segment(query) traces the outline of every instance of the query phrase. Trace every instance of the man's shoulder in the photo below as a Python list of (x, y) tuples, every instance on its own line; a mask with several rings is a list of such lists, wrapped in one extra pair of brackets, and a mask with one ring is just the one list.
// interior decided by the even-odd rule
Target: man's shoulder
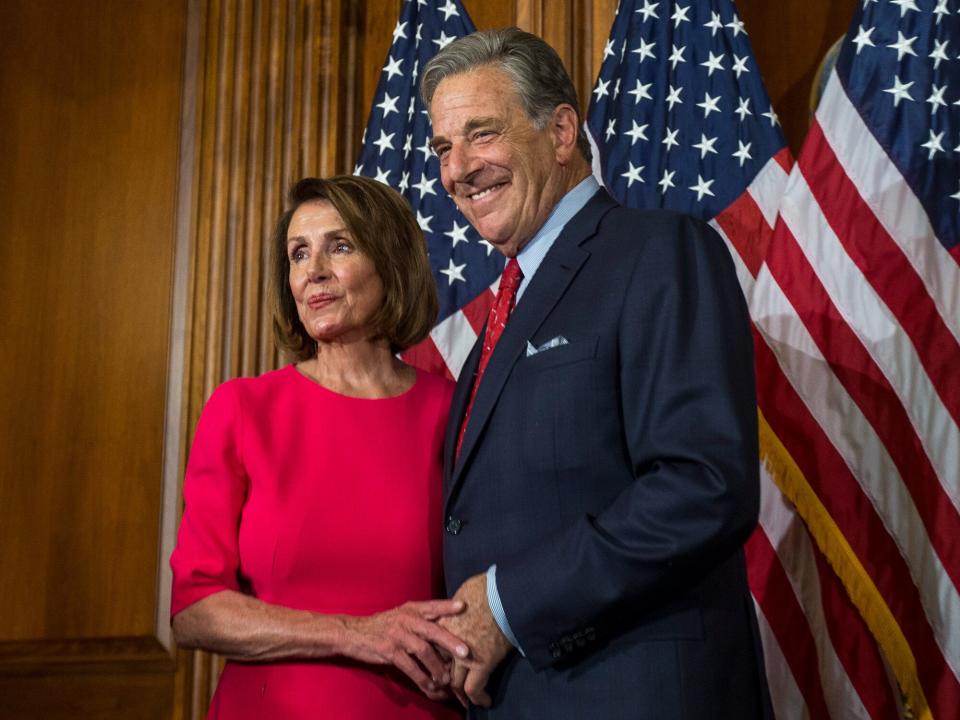
[(691, 215), (679, 211), (663, 208), (650, 208), (646, 209), (630, 208), (619, 204), (614, 201), (610, 211), (604, 215), (602, 223), (609, 224), (625, 225), (638, 231), (664, 230), (670, 232), (677, 232), (702, 231), (710, 226), (707, 223)]
[(705, 251), (712, 252), (723, 247), (723, 241), (715, 230), (706, 222), (690, 215), (673, 210), (660, 208), (648, 209), (629, 208), (614, 202), (601, 217), (592, 243), (597, 249), (609, 247), (615, 248), (620, 258), (634, 253), (664, 252), (668, 254)]

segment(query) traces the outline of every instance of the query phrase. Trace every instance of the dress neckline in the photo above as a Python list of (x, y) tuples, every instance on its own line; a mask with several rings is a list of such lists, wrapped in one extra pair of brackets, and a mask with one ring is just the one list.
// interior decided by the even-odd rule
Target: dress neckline
[(415, 374), (414, 381), (408, 389), (399, 394), (383, 397), (369, 398), (347, 395), (331, 389), (321, 384), (314, 379), (306, 375), (297, 368), (295, 363), (291, 363), (285, 368), (303, 382), (327, 395), (344, 400), (365, 403), (399, 400), (410, 396), (418, 386), (421, 380), (421, 370), (414, 368)]

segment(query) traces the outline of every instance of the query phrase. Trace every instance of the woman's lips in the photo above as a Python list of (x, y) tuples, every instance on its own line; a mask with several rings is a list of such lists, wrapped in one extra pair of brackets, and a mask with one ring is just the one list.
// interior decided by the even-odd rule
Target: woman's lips
[(338, 299), (337, 296), (330, 294), (317, 294), (309, 297), (306, 304), (312, 309), (319, 309), (328, 305)]

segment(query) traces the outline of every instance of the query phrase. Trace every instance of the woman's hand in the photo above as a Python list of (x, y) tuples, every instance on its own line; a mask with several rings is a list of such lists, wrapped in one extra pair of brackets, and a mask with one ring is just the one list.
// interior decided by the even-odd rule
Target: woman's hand
[(174, 636), (179, 645), (205, 649), (237, 660), (262, 662), (275, 660), (347, 657), (370, 664), (395, 666), (413, 680), (429, 698), (439, 700), (447, 698), (443, 688), (450, 682), (449, 657), (464, 658), (470, 655), (469, 648), (462, 640), (438, 625), (436, 621), (462, 613), (465, 606), (461, 600), (438, 600), (409, 603), (388, 611), (368, 616), (330, 615), (276, 606), (231, 590), (225, 590), (208, 596), (181, 611), (173, 619)]
[(464, 642), (434, 622), (441, 618), (459, 614), (464, 608), (463, 602), (452, 600), (435, 600), (420, 602), (410, 602), (391, 610), (368, 616), (343, 616), (346, 634), (343, 645), (345, 655), (370, 664), (393, 665), (405, 674), (431, 699), (442, 700), (448, 696), (444, 688), (450, 681), (450, 665), (444, 657), (468, 657), (469, 649)]

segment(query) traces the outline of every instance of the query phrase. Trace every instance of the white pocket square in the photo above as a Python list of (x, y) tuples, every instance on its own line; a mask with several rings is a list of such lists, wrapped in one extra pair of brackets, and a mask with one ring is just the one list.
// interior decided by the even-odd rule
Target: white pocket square
[(560, 335), (549, 340), (538, 347), (536, 347), (528, 340), (526, 351), (526, 356), (529, 357), (550, 349), (569, 344), (569, 341), (564, 336)]

